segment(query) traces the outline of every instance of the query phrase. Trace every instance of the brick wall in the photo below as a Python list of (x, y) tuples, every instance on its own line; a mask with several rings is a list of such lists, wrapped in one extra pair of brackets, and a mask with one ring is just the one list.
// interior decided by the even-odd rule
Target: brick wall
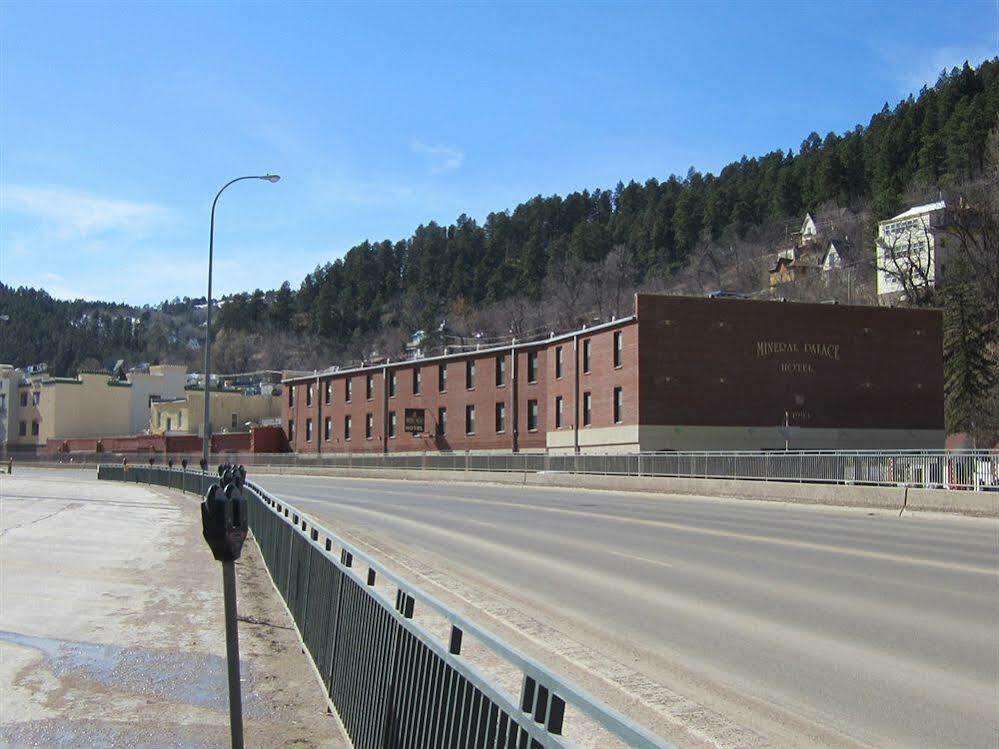
[[(292, 449), (301, 452), (521, 451), (580, 449), (638, 449), (641, 427), (734, 427), (740, 429), (782, 426), (786, 411), (791, 426), (820, 429), (934, 430), (943, 428), (941, 314), (935, 311), (638, 295), (635, 316), (558, 338), (516, 346), (516, 352), (498, 349), (324, 375), (287, 384), (295, 404), (285, 403), (284, 425), (296, 421)], [(426, 434), (412, 435), (405, 433), (405, 409), (424, 409)], [(465, 434), (466, 407), (475, 408), (475, 434)], [(447, 429), (443, 435), (436, 434), (439, 408), (447, 410)], [(395, 395), (384, 391), (385, 373), (395, 373)], [(505, 370), (501, 385), (496, 382), (497, 356), (504, 356)], [(496, 403), (504, 403), (503, 431), (496, 429)], [(395, 436), (387, 436), (385, 416), (395, 413)], [(475, 361), (475, 386), (467, 387), (466, 370)], [(413, 370), (421, 370), (421, 393), (413, 392)], [(438, 390), (438, 372), (447, 368), (446, 392)], [(351, 440), (344, 439), (344, 415), (352, 417)], [(556, 426), (556, 398), (564, 404), (561, 427)], [(530, 405), (536, 403), (537, 429), (530, 429)], [(373, 422), (371, 439), (365, 437), (365, 418), (370, 412)], [(556, 377), (557, 350), (562, 349), (562, 377)], [(345, 381), (352, 381), (352, 402), (345, 403)], [(590, 397), (590, 423), (583, 423), (587, 393)], [(325, 403), (325, 383), (332, 383), (332, 403)], [(372, 399), (366, 399), (366, 377), (372, 378)], [(620, 392), (620, 412), (615, 419), (615, 391)], [(312, 439), (307, 441), (307, 419), (313, 419)], [(329, 440), (323, 427), (326, 418), (332, 419)], [(585, 348), (589, 348), (589, 371), (584, 371)], [(618, 364), (615, 358), (617, 336), (621, 341)], [(314, 390), (311, 406), (306, 395), (310, 384)]]
[(942, 317), (940, 311), (738, 300), (718, 300), (639, 295), (637, 302), (642, 425), (771, 426), (782, 425), (787, 411), (791, 425), (810, 428), (943, 429)]
[[(172, 453), (200, 453), (202, 449), (202, 438), (196, 435), (183, 435), (143, 434), (113, 437), (49, 439), (41, 451), (47, 454), (70, 453)], [(212, 452), (258, 452), (262, 453), (283, 452), (287, 449), (283, 430), (276, 427), (256, 427), (250, 432), (221, 433), (212, 435)]]

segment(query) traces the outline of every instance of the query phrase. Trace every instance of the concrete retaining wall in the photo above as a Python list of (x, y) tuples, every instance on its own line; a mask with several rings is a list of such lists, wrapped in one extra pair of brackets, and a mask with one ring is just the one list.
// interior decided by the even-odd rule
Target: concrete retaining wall
[(374, 469), (286, 466), (258, 467), (252, 469), (253, 473), (450, 482), (473, 482), (512, 485), (658, 493), (662, 494), (717, 497), (900, 510), (904, 507), (908, 510), (936, 511), (979, 516), (999, 517), (999, 492), (987, 492), (825, 484), (689, 478), (645, 477), (585, 474), (465, 471), (439, 471), (412, 469)]

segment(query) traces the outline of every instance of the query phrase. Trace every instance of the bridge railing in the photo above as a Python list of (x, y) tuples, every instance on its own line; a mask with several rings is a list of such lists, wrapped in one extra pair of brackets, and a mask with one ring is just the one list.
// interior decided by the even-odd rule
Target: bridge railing
[[(600, 732), (599, 746), (629, 746), (647, 749), (673, 746), (515, 648), (470, 619), (409, 582), (284, 501), (249, 481), (245, 487), (250, 528), (272, 579), (281, 594), (344, 727), (357, 749), (448, 747), (499, 747), (510, 749), (575, 746), (565, 734), (571, 720), (588, 726), (587, 735)], [(98, 478), (149, 483), (204, 493), (216, 478), (211, 474), (138, 464), (99, 466)], [(519, 695), (515, 696), (463, 654), (472, 642), (486, 649), (508, 670), (519, 672)], [(415, 619), (419, 608), (446, 622), (446, 638), (441, 638)], [(394, 602), (383, 593), (386, 586), (394, 593)]]
[[(443, 471), (512, 472), (549, 472), (658, 477), (736, 479), (762, 481), (897, 486), (969, 490), (999, 490), (999, 450), (961, 451), (712, 451), (602, 454), (486, 453), (432, 453), (396, 454), (367, 453), (339, 454), (228, 454), (217, 457), (249, 466), (342, 468), (347, 469), (397, 469)], [(121, 456), (55, 456), (65, 462), (121, 462)], [(179, 465), (181, 457), (188, 457), (193, 466), (199, 456), (157, 455), (157, 463), (172, 459)]]

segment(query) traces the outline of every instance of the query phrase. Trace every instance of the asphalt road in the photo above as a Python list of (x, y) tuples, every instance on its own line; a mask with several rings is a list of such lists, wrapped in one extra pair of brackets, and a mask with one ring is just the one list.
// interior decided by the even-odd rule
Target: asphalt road
[[(492, 486), (259, 475), (259, 484), (321, 520), (356, 526), (382, 539), (448, 558), (452, 568), (516, 594), (538, 617), (551, 613), (553, 621), (581, 623), (571, 634), (599, 647), (604, 637), (609, 651), (634, 651), (633, 668), (752, 728), (737, 744), (999, 747), (999, 525), (994, 520), (910, 515), (782, 504), (665, 497), (619, 493)], [(712, 727), (694, 727), (710, 738)]]

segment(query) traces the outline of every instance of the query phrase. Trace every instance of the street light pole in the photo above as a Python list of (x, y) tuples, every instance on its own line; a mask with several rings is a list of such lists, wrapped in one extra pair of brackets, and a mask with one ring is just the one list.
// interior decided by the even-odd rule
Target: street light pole
[(204, 375), (205, 379), (204, 386), (203, 443), (203, 463), (207, 470), (211, 446), (210, 398), (210, 367), (212, 284), (214, 227), (215, 210), (219, 198), (224, 190), (236, 182), (244, 180), (255, 179), (265, 180), (272, 183), (276, 183), (280, 179), (279, 175), (267, 174), (238, 177), (228, 182), (218, 191), (212, 203), (210, 227), (210, 237), (208, 267), (208, 291), (206, 309), (206, 321)]

